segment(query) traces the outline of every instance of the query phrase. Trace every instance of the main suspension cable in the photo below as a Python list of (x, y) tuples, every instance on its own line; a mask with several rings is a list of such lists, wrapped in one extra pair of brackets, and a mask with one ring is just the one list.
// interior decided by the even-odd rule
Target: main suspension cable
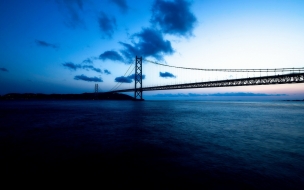
[(209, 69), (193, 68), (181, 67), (169, 65), (164, 64), (155, 62), (156, 61), (152, 61), (145, 59), (142, 60), (158, 65), (160, 65), (168, 67), (184, 69), (191, 70), (196, 70), (209, 71), (213, 71), (230, 72), (288, 72), (286, 71), (300, 72), (304, 71), (304, 67), (300, 68), (284, 68), (266, 69)]
[[(110, 91), (114, 91), (115, 90), (123, 83), (121, 82), (117, 83), (116, 84)], [(130, 64), (129, 68), (128, 68), (123, 77), (125, 77), (129, 70), (133, 64), (134, 63)], [(133, 69), (130, 73), (135, 69), (133, 67)]]
[[(122, 82), (120, 82), (118, 86), (113, 90), (110, 91), (115, 91), (117, 89), (121, 86)], [(134, 71), (135, 67), (133, 67), (133, 68), (128, 75), (129, 77), (130, 75), (133, 71)], [(135, 76), (134, 75), (134, 77), (135, 77)]]

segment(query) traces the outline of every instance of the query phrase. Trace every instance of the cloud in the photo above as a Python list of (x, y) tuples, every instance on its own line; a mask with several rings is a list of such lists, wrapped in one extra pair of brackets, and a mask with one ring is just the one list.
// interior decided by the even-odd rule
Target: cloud
[(10, 72), (5, 68), (0, 68), (0, 71), (6, 72)]
[(121, 11), (122, 13), (126, 13), (127, 12), (129, 8), (126, 2), (126, 0), (108, 0), (111, 2), (117, 6), (118, 6), (118, 7)]
[[(100, 55), (100, 59), (104, 60), (108, 59), (116, 61), (121, 61), (125, 59), (128, 63), (133, 62), (135, 56), (152, 57), (158, 60), (163, 60), (165, 55), (170, 55), (174, 53), (174, 49), (173, 49), (170, 41), (164, 38), (164, 34), (170, 34), (180, 36), (191, 36), (195, 25), (197, 21), (196, 17), (193, 14), (190, 9), (191, 3), (186, 0), (175, 0), (171, 1), (161, 0), (155, 0), (152, 9), (152, 14), (150, 22), (152, 23), (152, 27), (147, 28), (143, 28), (140, 32), (134, 34), (130, 36), (131, 42), (129, 43), (123, 42), (119, 42), (122, 47), (120, 51), (123, 57), (115, 51), (107, 51)], [(107, 17), (103, 12), (99, 20), (101, 28), (108, 37), (112, 37), (112, 34), (116, 28), (116, 21)], [(125, 1), (115, 0), (111, 0), (111, 2), (123, 7), (126, 8)], [(113, 21), (115, 21), (113, 26)]]
[(83, 11), (83, 0), (56, 0), (57, 3), (62, 13), (65, 17), (65, 21), (64, 22), (67, 27), (74, 29), (78, 27), (84, 28), (85, 26), (84, 22), (80, 15), (81, 11)]
[(92, 59), (88, 58), (84, 60), (81, 62), (84, 64), (93, 64), (93, 63)]
[(83, 75), (78, 75), (73, 78), (76, 80), (81, 80), (89, 82), (102, 82), (104, 81), (100, 78), (96, 77), (88, 77), (82, 74)]
[(120, 43), (124, 48), (121, 52), (129, 61), (133, 60), (136, 55), (139, 56), (148, 57), (150, 56), (155, 58), (159, 60), (162, 60), (164, 55), (168, 55), (173, 54), (174, 51), (171, 45), (170, 41), (164, 39), (162, 34), (161, 31), (156, 30), (151, 28), (143, 28), (141, 32), (133, 34), (132, 37), (133, 42), (132, 45), (130, 44), (125, 43), (121, 42)]
[[(135, 80), (135, 74), (131, 74), (133, 75), (130, 75), (127, 77), (133, 80)], [(142, 79), (145, 79), (145, 75), (142, 75)]]
[[(135, 81), (135, 74), (133, 74), (127, 77), (121, 76), (122, 77), (117, 77), (115, 78), (115, 82), (126, 83), (132, 83), (133, 81), (134, 79)], [(142, 79), (145, 79), (145, 75), (142, 75)]]
[(122, 77), (117, 77), (115, 78), (115, 82), (126, 83), (132, 83), (133, 81), (133, 80), (127, 77), (121, 76)]
[(68, 69), (76, 71), (78, 69), (83, 69), (90, 70), (88, 69), (95, 71), (99, 73), (102, 73), (102, 70), (91, 65), (83, 65), (83, 66), (79, 64), (75, 64), (71, 62), (66, 62), (62, 64), (63, 66), (68, 68)]
[(160, 72), (159, 75), (160, 73), (160, 77), (167, 78), (176, 78), (176, 76), (171, 73), (167, 72), (162, 73), (164, 72)]
[(105, 74), (110, 75), (111, 73), (109, 70), (105, 69), (104, 72)]
[(235, 92), (232, 92), (228, 93), (221, 93), (205, 94), (201, 94), (191, 93), (185, 94), (181, 93), (173, 94), (157, 94), (152, 96), (159, 97), (194, 97), (205, 96), (203, 97), (210, 96), (230, 96), (228, 97), (235, 96), (249, 97), (258, 96), (264, 96), (262, 97), (269, 96), (288, 96), (285, 94), (273, 94), (257, 93)]
[(118, 52), (114, 51), (106, 51), (100, 55), (99, 58), (99, 59), (103, 60), (103, 61), (108, 59), (114, 61), (119, 61), (124, 62), (124, 59), (123, 58)]
[(102, 70), (98, 68), (96, 68), (91, 65), (85, 65), (81, 67), (84, 69), (90, 69), (97, 72), (102, 73)]
[(45, 47), (50, 47), (55, 49), (59, 48), (59, 46), (54, 44), (50, 43), (40, 40), (35, 40), (35, 42), (38, 46)]
[(62, 64), (63, 66), (75, 71), (80, 68), (81, 68), (81, 65), (79, 64), (75, 64), (71, 62), (67, 62)]
[(129, 44), (123, 42), (119, 42), (124, 48), (124, 49), (120, 51), (128, 61), (126, 63), (128, 62), (129, 64), (133, 63), (133, 61), (135, 56), (140, 56), (140, 54), (136, 48), (134, 47), (135, 45), (133, 46)]
[(153, 25), (161, 26), (160, 27), (163, 33), (181, 36), (188, 36), (192, 35), (192, 32), (197, 20), (193, 13), (191, 12), (190, 8), (191, 4), (189, 1), (185, 0), (175, 0), (171, 1), (159, 0), (155, 0), (155, 1), (152, 8), (152, 17), (150, 21)]
[(102, 33), (102, 37), (105, 38), (112, 38), (112, 36), (114, 32), (116, 29), (116, 20), (113, 16), (112, 18), (108, 17), (105, 13), (101, 12), (100, 13), (98, 20), (99, 26)]

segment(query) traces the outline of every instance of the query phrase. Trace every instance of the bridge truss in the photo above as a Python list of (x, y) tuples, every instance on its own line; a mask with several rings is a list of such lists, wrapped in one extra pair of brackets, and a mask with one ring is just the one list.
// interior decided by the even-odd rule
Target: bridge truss
[[(266, 76), (247, 78), (233, 79), (225, 80), (213, 81), (205, 82), (187, 83), (183, 84), (167, 85), (161, 86), (145, 87), (140, 90), (144, 91), (165, 90), (181, 89), (200, 88), (224, 87), (241, 86), (263, 85), (285, 84), (298, 83), (304, 83), (304, 73), (292, 73), (290, 74), (280, 75)], [(120, 90), (112, 91), (113, 92), (130, 92), (135, 90), (133, 89), (122, 89), (124, 90)]]

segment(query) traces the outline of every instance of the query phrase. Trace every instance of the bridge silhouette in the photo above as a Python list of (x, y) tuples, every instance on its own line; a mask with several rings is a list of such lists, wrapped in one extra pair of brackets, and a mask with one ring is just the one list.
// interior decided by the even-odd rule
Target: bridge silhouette
[[(160, 85), (145, 87), (143, 87), (142, 61), (143, 61), (142, 57), (138, 57), (136, 56), (134, 69), (131, 71), (135, 70), (134, 77), (134, 88), (118, 89), (122, 82), (111, 89), (110, 93), (126, 92), (130, 92), (134, 91), (134, 96), (135, 100), (143, 100), (142, 95), (143, 91), (167, 90), (180, 89), (206, 88), (219, 87), (247, 86), (258, 85), (266, 85), (283, 84), (304, 83), (304, 67), (300, 68), (286, 68), (264, 69), (208, 69), (194, 68), (180, 67), (163, 64), (148, 60), (143, 60), (157, 65), (179, 69), (188, 70), (192, 70), (210, 72), (232, 72), (241, 73), (256, 72), (260, 73), (260, 76), (256, 77), (249, 77), (210, 81), (198, 82), (183, 83), (166, 85)], [(267, 73), (267, 76), (262, 76), (261, 77), (261, 73)], [(273, 75), (268, 75), (268, 73), (276, 73)], [(280, 72), (282, 74), (276, 74)]]

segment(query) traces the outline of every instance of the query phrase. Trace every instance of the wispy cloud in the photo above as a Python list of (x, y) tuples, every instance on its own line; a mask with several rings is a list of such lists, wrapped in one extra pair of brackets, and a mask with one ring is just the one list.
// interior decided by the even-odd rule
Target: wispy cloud
[(90, 58), (88, 58), (84, 60), (81, 62), (84, 64), (93, 64), (93, 60)]
[(99, 60), (100, 59), (104, 61), (108, 59), (113, 61), (117, 61), (124, 62), (124, 61), (123, 57), (117, 52), (112, 50), (110, 51), (106, 51), (99, 56)]
[[(137, 33), (132, 36), (133, 39), (133, 43), (131, 44), (120, 42), (120, 43), (124, 48), (121, 52), (129, 61), (134, 59), (135, 55), (146, 57), (153, 57), (159, 60), (162, 60), (164, 55), (168, 55), (173, 54), (174, 51), (169, 40), (165, 40), (161, 32), (161, 31), (156, 30), (151, 28), (143, 28), (141, 32)], [(137, 43), (135, 42), (134, 41), (137, 41)]]
[(96, 68), (91, 65), (86, 65), (82, 66), (83, 69), (87, 69), (88, 70), (89, 69), (97, 72), (102, 73), (102, 70), (98, 68)]
[(83, 10), (83, 0), (56, 0), (57, 3), (60, 10), (64, 16), (65, 17), (65, 21), (64, 22), (67, 27), (74, 29), (80, 27), (80, 28), (84, 28), (85, 26), (84, 20), (82, 19), (80, 15)]
[(101, 31), (103, 39), (104, 38), (112, 38), (113, 34), (116, 29), (116, 19), (113, 17), (109, 17), (104, 13), (102, 12), (101, 11), (98, 19), (99, 27)]
[(191, 4), (189, 1), (185, 0), (175, 0), (171, 1), (159, 0), (155, 0), (152, 10), (152, 14), (151, 23), (154, 25), (159, 26), (164, 33), (181, 36), (191, 36), (195, 25), (197, 21), (196, 17), (194, 15), (191, 11), (190, 8)]
[(176, 78), (176, 76), (171, 73), (167, 72), (162, 73), (164, 72), (160, 72), (159, 75), (160, 77), (167, 78)]
[(105, 69), (104, 72), (105, 74), (110, 75), (111, 73), (109, 70)]
[(126, 13), (127, 12), (129, 8), (127, 4), (126, 0), (109, 0), (109, 1), (117, 6), (118, 6), (118, 7), (122, 13)]
[(97, 72), (99, 73), (103, 73), (102, 70), (91, 65), (87, 65), (75, 64), (71, 62), (64, 62), (66, 63), (61, 64), (65, 67), (71, 70), (76, 71), (78, 69), (92, 70)]
[(71, 70), (77, 71), (76, 70), (82, 67), (80, 64), (75, 64), (71, 62), (66, 62), (62, 64), (63, 66)]
[(4, 68), (0, 68), (0, 71), (7, 72), (9, 72), (8, 69)]
[(76, 80), (81, 80), (89, 82), (102, 82), (104, 81), (100, 78), (96, 77), (89, 77), (82, 74), (83, 75), (78, 75), (73, 78)]
[(49, 43), (45, 41), (39, 40), (35, 40), (35, 42), (38, 46), (45, 47), (50, 47), (55, 49), (59, 48), (59, 46), (55, 44)]

